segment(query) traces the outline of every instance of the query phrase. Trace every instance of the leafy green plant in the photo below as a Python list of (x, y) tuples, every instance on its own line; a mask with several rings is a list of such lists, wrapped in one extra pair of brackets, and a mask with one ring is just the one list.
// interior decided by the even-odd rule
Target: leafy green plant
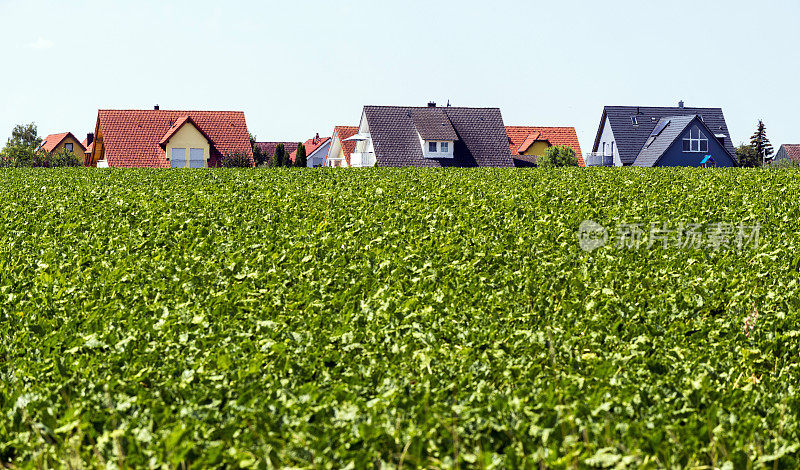
[(552, 146), (547, 148), (543, 156), (537, 157), (537, 166), (541, 168), (570, 167), (578, 167), (578, 159), (573, 149), (565, 146)]
[(228, 153), (224, 155), (221, 160), (221, 166), (225, 168), (249, 168), (253, 167), (253, 163), (250, 158), (250, 156), (244, 153), (240, 152), (234, 152), (232, 153)]
[[(145, 169), (102, 172), (67, 168), (60, 171), (10, 169), (0, 172), (0, 247), (0, 465), (12, 468), (84, 467), (251, 468), (797, 468), (800, 464), (800, 319), (800, 201), (800, 181), (793, 171), (662, 169), (368, 169), (353, 172), (220, 169), (212, 172), (169, 172)], [(614, 232), (619, 224), (742, 222), (761, 225), (761, 243), (752, 249), (623, 249), (611, 243), (590, 253), (580, 249), (577, 230), (588, 219)]]
[(81, 162), (75, 154), (75, 153), (66, 151), (65, 149), (62, 149), (57, 152), (53, 152), (46, 155), (47, 166), (52, 167), (75, 167), (82, 166)]

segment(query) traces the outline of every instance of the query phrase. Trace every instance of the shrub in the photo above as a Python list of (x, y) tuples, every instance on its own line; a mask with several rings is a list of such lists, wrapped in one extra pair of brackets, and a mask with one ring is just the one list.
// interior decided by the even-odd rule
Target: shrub
[(62, 149), (57, 152), (46, 155), (48, 165), (45, 166), (54, 167), (75, 167), (82, 166), (80, 160), (73, 152), (69, 152), (64, 149)]
[(545, 152), (545, 154), (537, 159), (537, 166), (541, 168), (568, 167), (578, 167), (578, 160), (575, 152), (572, 148), (564, 146), (554, 146), (548, 148)]
[(221, 160), (221, 166), (225, 168), (250, 168), (254, 166), (250, 158), (247, 154), (240, 152), (232, 152), (224, 155)]

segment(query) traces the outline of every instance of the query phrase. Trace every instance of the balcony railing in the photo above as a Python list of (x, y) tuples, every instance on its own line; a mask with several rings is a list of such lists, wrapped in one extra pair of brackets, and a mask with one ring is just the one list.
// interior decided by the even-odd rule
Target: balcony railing
[(592, 166), (601, 166), (610, 167), (614, 166), (614, 159), (613, 155), (606, 155), (602, 153), (587, 153), (584, 159), (587, 167)]
[(366, 152), (362, 153), (352, 153), (350, 157), (350, 162), (352, 167), (370, 167), (375, 166), (376, 163), (375, 154), (370, 152)]

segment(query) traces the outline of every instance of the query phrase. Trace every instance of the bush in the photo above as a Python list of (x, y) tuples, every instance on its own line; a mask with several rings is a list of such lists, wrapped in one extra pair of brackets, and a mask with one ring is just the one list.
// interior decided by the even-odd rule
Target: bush
[(73, 152), (69, 152), (62, 148), (59, 152), (51, 153), (46, 156), (49, 167), (75, 167), (82, 166), (81, 162), (77, 156)]
[(766, 166), (766, 168), (771, 169), (795, 169), (800, 168), (800, 164), (793, 160), (787, 158), (787, 159), (776, 160)]
[(235, 152), (233, 153), (229, 153), (224, 155), (221, 160), (221, 166), (225, 168), (250, 168), (254, 166), (250, 158), (247, 154), (240, 152)]
[(545, 152), (545, 154), (537, 159), (537, 166), (541, 168), (568, 167), (578, 167), (578, 160), (575, 152), (572, 148), (564, 146), (554, 146), (548, 148)]

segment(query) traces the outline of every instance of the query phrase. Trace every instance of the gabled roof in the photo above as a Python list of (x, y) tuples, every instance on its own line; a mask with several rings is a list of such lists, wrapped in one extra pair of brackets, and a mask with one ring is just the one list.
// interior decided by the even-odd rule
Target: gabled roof
[[(714, 132), (696, 115), (689, 116), (672, 116), (661, 118), (653, 130), (660, 130), (657, 135), (649, 136), (644, 147), (634, 161), (633, 166), (644, 167), (652, 167), (656, 165), (661, 157), (672, 145), (678, 139), (684, 134), (688, 127), (695, 125), (699, 126), (708, 139), (714, 139)], [(736, 159), (731, 155), (732, 161)], [(652, 130), (650, 134), (656, 134)]]
[(355, 151), (356, 141), (345, 141), (345, 139), (352, 137), (358, 133), (359, 127), (355, 126), (336, 126), (334, 130), (334, 136), (338, 137), (347, 166), (349, 167), (351, 154)]
[(71, 132), (63, 132), (65, 133), (54, 134), (48, 135), (45, 139), (41, 145), (39, 149), (47, 152), (51, 152), (57, 148), (61, 143), (69, 137), (78, 142), (84, 152), (85, 152), (86, 148), (84, 144), (79, 141)]
[(571, 148), (575, 151), (580, 166), (585, 166), (584, 160), (580, 145), (578, 140), (577, 133), (574, 127), (551, 127), (529, 126), (506, 126), (506, 131), (508, 136), (510, 149), (512, 156), (517, 156), (522, 154), (529, 149), (531, 145), (537, 141), (545, 141), (554, 146), (565, 146)]
[[(364, 110), (375, 151), (376, 166), (473, 167), (512, 167), (513, 163), (509, 150), (508, 141), (500, 110), (496, 108), (418, 107), (366, 106)], [(432, 159), (424, 158), (415, 122), (422, 122), (424, 112), (434, 117), (424, 118), (427, 122), (435, 122), (442, 112), (447, 117), (455, 133), (456, 140), (453, 146), (453, 158)]]
[(781, 146), (785, 149), (787, 154), (788, 158), (796, 162), (800, 163), (800, 144), (785, 144)]
[[(317, 150), (325, 145), (330, 139), (329, 137), (320, 137), (317, 135), (316, 137), (309, 139), (303, 143), (306, 153), (306, 157), (310, 156)], [(294, 149), (290, 155), (292, 161), (294, 161), (296, 157), (297, 149), (296, 143)]]
[(422, 139), (427, 141), (431, 140), (450, 141), (458, 140), (458, 137), (448, 117), (442, 108), (422, 108), (411, 111), (413, 123), (417, 131)]
[[(733, 143), (721, 108), (652, 107), (622, 106), (605, 106), (601, 122), (593, 148), (594, 152), (598, 151), (599, 140), (603, 130), (604, 120), (608, 119), (612, 129), (621, 161), (626, 165), (633, 164), (660, 119), (672, 116), (701, 116), (707, 127), (713, 135), (722, 134), (726, 135), (725, 148), (732, 155), (736, 154)], [(636, 117), (637, 124), (633, 124), (632, 117)]]
[(243, 153), (252, 159), (252, 152), (244, 112), (212, 111), (129, 110), (99, 110), (98, 115), (98, 126), (101, 132), (105, 151), (105, 158), (111, 167), (169, 167), (164, 149), (160, 144), (180, 120), (190, 121), (210, 142), (212, 166), (218, 163), (223, 155), (236, 152)]
[(198, 126), (195, 123), (189, 115), (185, 115), (178, 119), (173, 125), (167, 132), (158, 144), (164, 149), (166, 149), (166, 146), (172, 138), (185, 124), (189, 124), (193, 126), (211, 144), (211, 138)]

